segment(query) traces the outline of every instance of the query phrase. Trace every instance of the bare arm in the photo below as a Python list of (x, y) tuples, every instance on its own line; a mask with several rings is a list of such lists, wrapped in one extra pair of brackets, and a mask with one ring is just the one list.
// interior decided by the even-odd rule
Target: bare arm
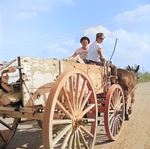
[(70, 60), (74, 58), (77, 54), (78, 53), (75, 53), (70, 57), (67, 59)]
[(99, 57), (100, 55), (100, 60), (103, 61), (105, 60), (102, 53), (102, 49), (100, 47), (98, 50)]
[(75, 53), (71, 56), (74, 57), (79, 54)]

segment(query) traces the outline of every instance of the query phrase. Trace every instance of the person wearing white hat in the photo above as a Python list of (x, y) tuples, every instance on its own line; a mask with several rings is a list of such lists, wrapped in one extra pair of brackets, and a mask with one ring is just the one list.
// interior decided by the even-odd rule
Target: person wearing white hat
[(88, 59), (90, 64), (103, 65), (103, 63), (105, 60), (103, 56), (101, 45), (101, 44), (103, 41), (105, 37), (103, 33), (97, 33), (96, 36), (96, 41), (91, 44), (88, 50), (88, 54), (87, 59)]

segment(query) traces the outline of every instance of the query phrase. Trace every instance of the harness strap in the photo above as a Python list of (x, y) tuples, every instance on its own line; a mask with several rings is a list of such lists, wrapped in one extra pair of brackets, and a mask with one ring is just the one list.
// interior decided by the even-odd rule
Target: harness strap
[(129, 95), (136, 89), (138, 85), (136, 85), (127, 96), (127, 99)]

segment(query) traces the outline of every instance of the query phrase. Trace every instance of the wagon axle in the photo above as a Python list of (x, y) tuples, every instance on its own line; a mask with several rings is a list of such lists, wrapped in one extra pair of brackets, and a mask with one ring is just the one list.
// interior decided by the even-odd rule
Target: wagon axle
[(87, 125), (88, 121), (87, 119), (81, 118), (78, 116), (79, 117), (75, 117), (72, 121), (73, 129), (75, 132), (79, 126), (80, 128), (81, 124), (83, 126)]

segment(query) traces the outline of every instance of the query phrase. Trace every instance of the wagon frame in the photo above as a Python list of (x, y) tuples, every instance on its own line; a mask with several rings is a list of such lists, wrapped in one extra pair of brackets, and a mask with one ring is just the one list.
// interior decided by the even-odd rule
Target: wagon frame
[[(21, 118), (34, 119), (43, 122), (42, 126), (43, 132), (43, 143), (45, 149), (66, 148), (70, 149), (71, 148), (75, 149), (86, 148), (93, 149), (96, 139), (97, 127), (100, 126), (99, 121), (103, 120), (97, 115), (99, 114), (104, 115), (104, 125), (107, 137), (112, 140), (115, 140), (119, 135), (123, 124), (125, 107), (123, 90), (117, 82), (117, 78), (111, 74), (111, 69), (109, 66), (109, 62), (105, 62), (103, 67), (94, 65), (77, 63), (65, 60), (49, 59), (43, 59), (19, 56), (17, 59), (18, 61), (17, 69), (19, 72), (19, 81), (22, 95), (21, 104), (14, 104), (13, 106), (0, 104), (0, 125), (3, 125), (7, 130), (0, 129), (0, 134), (1, 148), (5, 148), (11, 140), (17, 128), (19, 122)], [(14, 118), (11, 126), (3, 121), (6, 118)], [(111, 78), (115, 78), (116, 82), (115, 84), (111, 84)]]

